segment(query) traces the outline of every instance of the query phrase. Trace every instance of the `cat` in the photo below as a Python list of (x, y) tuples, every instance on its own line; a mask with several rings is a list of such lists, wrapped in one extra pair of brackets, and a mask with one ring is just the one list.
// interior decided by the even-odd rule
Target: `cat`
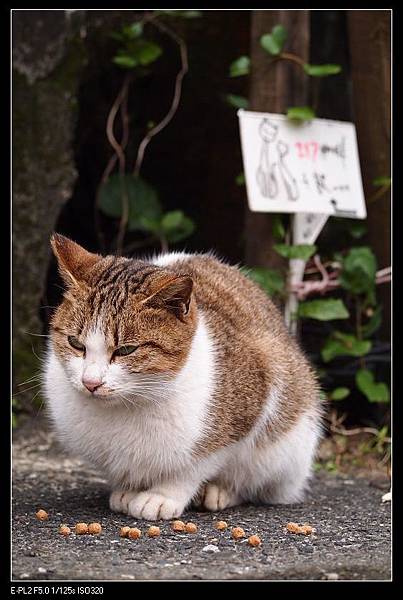
[(192, 504), (214, 512), (246, 502), (263, 503), (295, 503), (301, 501), (309, 481), (313, 459), (322, 431), (322, 408), (318, 385), (313, 369), (293, 338), (289, 336), (278, 310), (262, 289), (235, 266), (229, 266), (210, 254), (173, 253), (146, 260), (94, 254), (59, 234), (54, 234), (51, 243), (66, 289), (63, 300), (52, 316), (44, 376), (44, 385), (49, 415), (62, 441), (69, 449), (94, 464), (111, 483), (110, 509), (148, 520), (177, 518)]

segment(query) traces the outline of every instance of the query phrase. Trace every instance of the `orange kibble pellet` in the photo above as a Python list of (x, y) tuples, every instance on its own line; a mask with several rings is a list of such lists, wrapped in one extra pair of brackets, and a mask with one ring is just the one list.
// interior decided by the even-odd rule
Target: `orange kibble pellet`
[(305, 525), (301, 527), (301, 533), (305, 535), (309, 535), (313, 533), (315, 531), (313, 527), (309, 525)]
[(137, 539), (141, 537), (141, 531), (137, 528), (129, 528), (129, 530), (127, 533), (127, 537), (131, 539)]
[(156, 526), (150, 526), (148, 530), (147, 535), (150, 537), (156, 537), (160, 536), (160, 528)]
[(85, 523), (77, 523), (75, 526), (75, 532), (77, 535), (81, 535), (89, 533), (88, 532), (88, 525)]
[(289, 522), (286, 527), (289, 532), (294, 533), (300, 533), (300, 527), (297, 523)]
[(223, 521), (219, 521), (215, 524), (215, 528), (218, 530), (224, 530), (229, 527), (228, 526), (227, 522)]
[(102, 526), (98, 523), (91, 523), (88, 527), (88, 533), (94, 535), (100, 534), (102, 531)]
[(39, 520), (43, 521), (48, 519), (48, 513), (44, 510), (43, 509), (39, 509), (36, 513), (36, 518)]
[(185, 531), (185, 524), (183, 521), (179, 520), (176, 520), (172, 522), (171, 526), (173, 531), (177, 532), (181, 532)]
[(120, 537), (127, 537), (129, 532), (131, 528), (127, 526), (125, 526), (120, 528)]
[(65, 525), (61, 525), (59, 529), (59, 533), (64, 536), (66, 536), (70, 535), (71, 531), (69, 527)]
[(248, 540), (249, 545), (253, 546), (254, 547), (260, 546), (262, 542), (261, 541), (260, 537), (256, 535), (253, 535), (249, 537)]
[(232, 534), (233, 539), (237, 540), (242, 538), (245, 537), (245, 531), (240, 527), (234, 527), (231, 532)]
[(196, 533), (198, 529), (196, 525), (197, 524), (191, 523), (193, 522), (188, 522), (185, 527), (185, 531), (189, 533)]

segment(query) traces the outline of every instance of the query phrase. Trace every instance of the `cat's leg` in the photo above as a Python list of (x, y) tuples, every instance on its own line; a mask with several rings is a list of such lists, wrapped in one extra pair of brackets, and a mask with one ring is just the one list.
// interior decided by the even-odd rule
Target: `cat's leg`
[(141, 518), (147, 520), (169, 519), (179, 517), (191, 501), (197, 492), (200, 484), (199, 480), (190, 479), (188, 480), (178, 480), (159, 484), (147, 490), (133, 494), (128, 503), (127, 509), (127, 513), (136, 518)]
[(128, 505), (131, 500), (138, 494), (138, 491), (131, 491), (119, 489), (111, 492), (109, 499), (109, 504), (111, 511), (121, 513), (128, 514)]
[(201, 505), (208, 510), (213, 512), (234, 506), (239, 505), (242, 501), (241, 497), (236, 493), (228, 488), (225, 484), (219, 481), (210, 482), (205, 485), (204, 494), (202, 498)]

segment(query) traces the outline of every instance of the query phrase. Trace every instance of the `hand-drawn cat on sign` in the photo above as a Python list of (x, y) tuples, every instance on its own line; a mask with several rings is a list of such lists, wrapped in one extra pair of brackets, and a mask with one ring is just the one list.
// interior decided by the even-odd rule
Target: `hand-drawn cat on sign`
[(256, 174), (257, 180), (262, 196), (270, 198), (275, 198), (279, 192), (279, 180), (278, 171), (287, 195), (288, 200), (295, 201), (299, 198), (299, 192), (296, 180), (292, 175), (285, 162), (285, 158), (289, 151), (288, 144), (278, 139), (274, 149), (274, 143), (277, 137), (278, 131), (278, 126), (265, 117), (259, 127), (259, 134), (262, 140), (259, 166)]

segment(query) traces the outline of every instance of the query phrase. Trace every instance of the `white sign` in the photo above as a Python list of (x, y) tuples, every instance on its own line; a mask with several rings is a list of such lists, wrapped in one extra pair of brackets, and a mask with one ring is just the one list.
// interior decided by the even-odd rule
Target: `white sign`
[(362, 184), (355, 126), (351, 123), (319, 119), (297, 123), (282, 115), (239, 110), (241, 142), (248, 199), (250, 210), (258, 212), (293, 213), (310, 213), (362, 219), (366, 217), (365, 201)]

